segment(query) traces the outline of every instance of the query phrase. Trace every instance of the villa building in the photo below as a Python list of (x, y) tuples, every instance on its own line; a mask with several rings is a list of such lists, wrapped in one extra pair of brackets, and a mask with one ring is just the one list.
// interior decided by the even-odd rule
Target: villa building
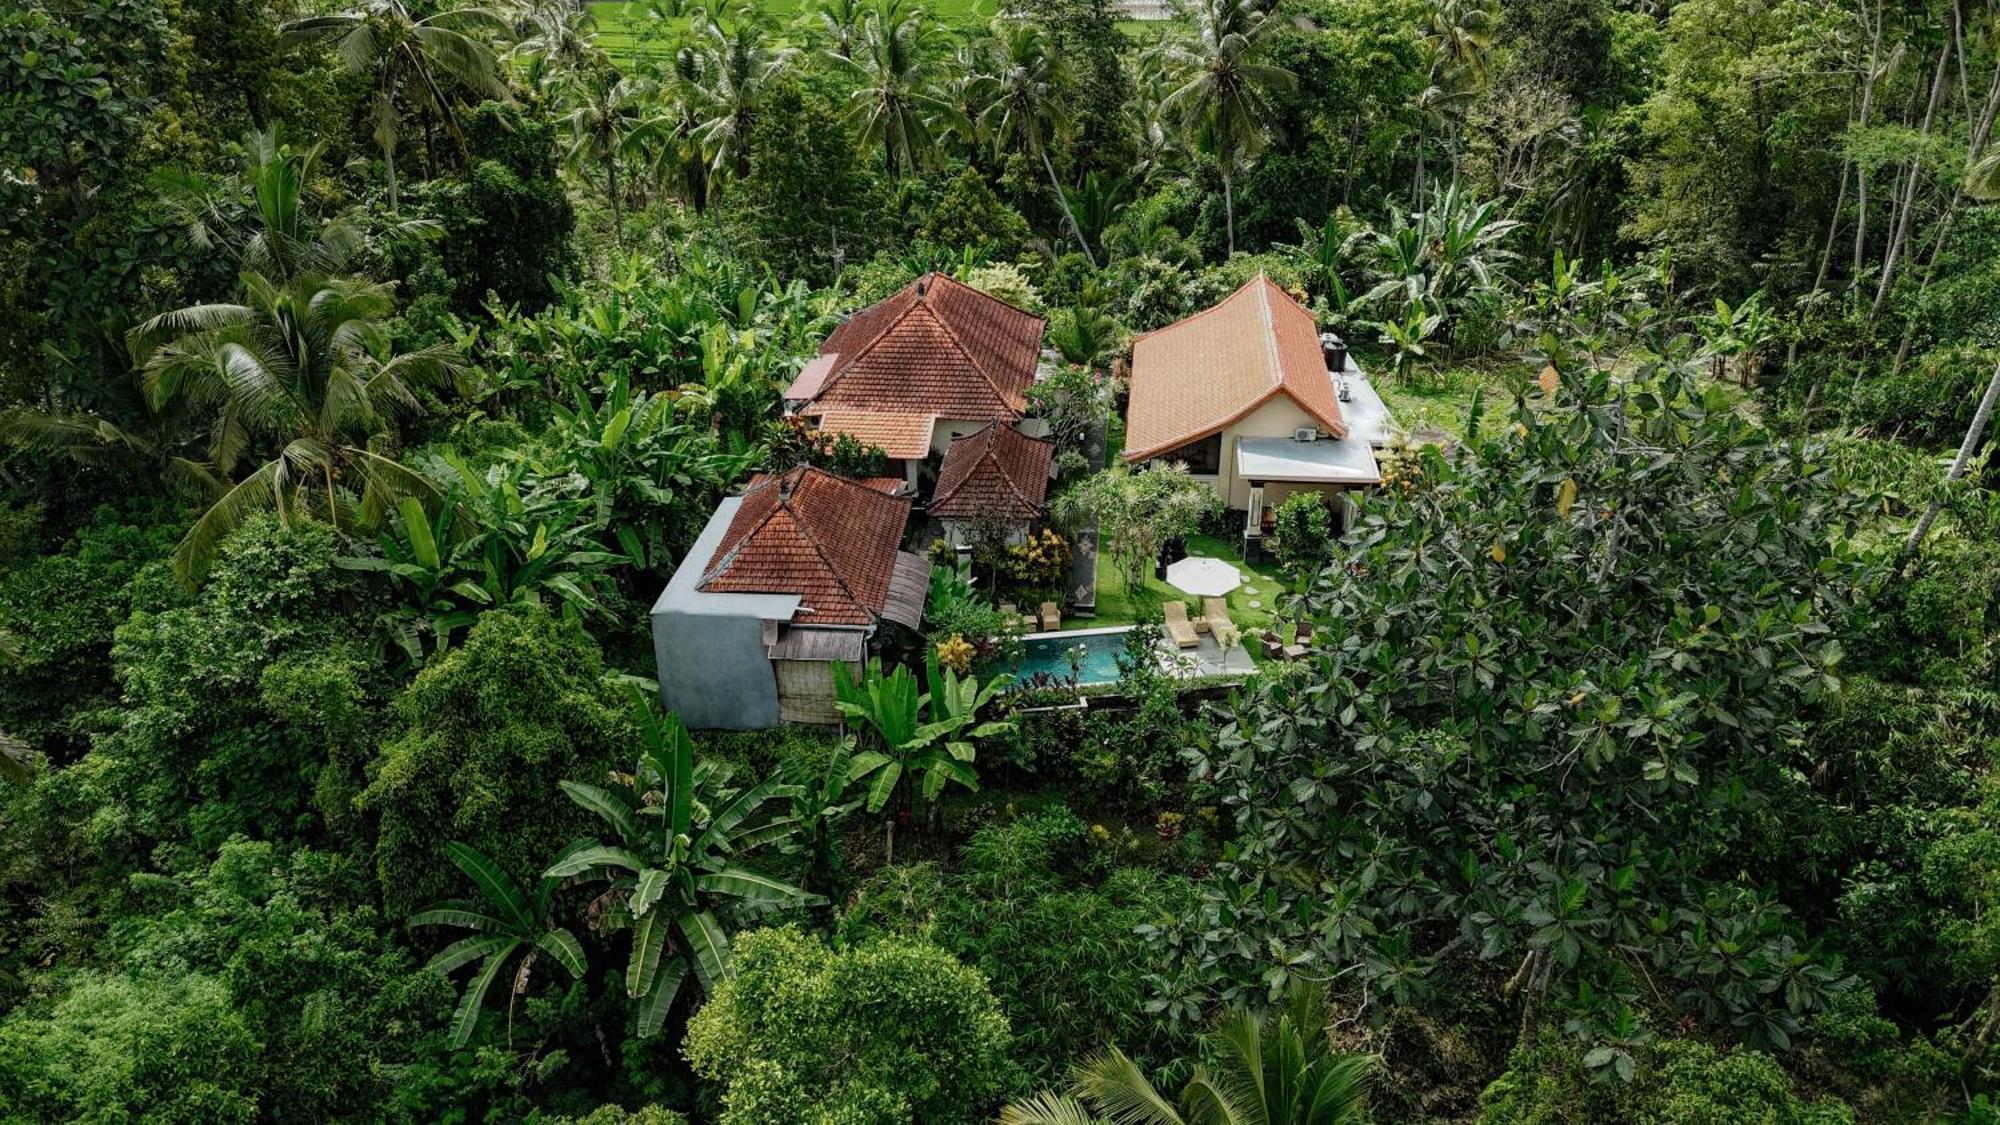
[(1045, 320), (938, 272), (923, 276), (876, 305), (855, 313), (831, 333), (819, 352), (784, 393), (785, 409), (832, 433), (845, 433), (888, 454), (892, 470), (917, 489), (927, 458), (945, 455), (956, 437), (984, 429), (992, 423), (1023, 424), (1028, 394), (1040, 368)]
[(911, 506), (898, 477), (855, 481), (813, 468), (797, 468), (781, 475), (757, 475), (742, 495), (723, 500), (651, 611), (656, 659), (663, 702), (693, 728), (758, 729), (785, 722), (836, 723), (832, 662), (844, 662), (857, 674), (878, 631), (886, 625), (919, 629), (931, 568), (927, 560), (900, 549)]
[(1265, 513), (1292, 493), (1307, 490), (1336, 494), (1381, 483), (1375, 452), (1392, 438), (1387, 408), (1336, 337), (1321, 334), (1311, 312), (1262, 274), (1210, 308), (1136, 339), (1131, 359), (1125, 462), (1181, 462), (1193, 474), (1212, 483), (1228, 508), (1243, 513), (1247, 549), (1254, 552), (1266, 531)]

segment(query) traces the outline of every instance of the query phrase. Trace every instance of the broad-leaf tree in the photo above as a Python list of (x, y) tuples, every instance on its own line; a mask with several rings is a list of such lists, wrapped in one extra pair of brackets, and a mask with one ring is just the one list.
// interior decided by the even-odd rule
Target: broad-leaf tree
[(550, 878), (584, 877), (610, 885), (591, 910), (609, 928), (630, 929), (631, 945), (625, 979), (627, 994), (637, 1002), (637, 1029), (642, 1038), (657, 1034), (690, 972), (703, 992), (711, 995), (729, 970), (729, 931), (743, 918), (814, 904), (818, 900), (799, 888), (765, 874), (745, 862), (757, 849), (785, 838), (797, 827), (791, 817), (758, 817), (765, 802), (792, 794), (780, 780), (770, 779), (739, 789), (730, 787), (731, 767), (715, 758), (696, 762), (691, 738), (675, 713), (661, 713), (649, 695), (636, 695), (632, 713), (644, 741), (633, 772), (604, 787), (563, 780), (561, 787), (577, 804), (600, 817), (612, 831), (612, 837), (568, 851), (544, 872)]
[(474, 932), (441, 950), (426, 967), (447, 974), (470, 963), (479, 963), (454, 1015), (451, 1035), (453, 1046), (465, 1046), (475, 1030), (488, 992), (510, 963), (514, 964), (507, 1008), (508, 1039), (510, 1046), (516, 1000), (527, 991), (537, 959), (545, 953), (574, 978), (582, 979), (587, 968), (583, 947), (572, 931), (551, 921), (551, 901), (562, 880), (548, 877), (539, 878), (532, 893), (525, 892), (503, 868), (473, 847), (455, 841), (445, 844), (445, 853), (479, 891), (478, 899), (443, 903), (411, 916), (409, 925), (456, 927)]

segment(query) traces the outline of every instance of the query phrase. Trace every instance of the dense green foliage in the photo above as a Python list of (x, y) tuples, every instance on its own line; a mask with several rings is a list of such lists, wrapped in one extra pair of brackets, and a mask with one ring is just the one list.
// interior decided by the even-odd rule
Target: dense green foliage
[[(1410, 1121), (1989, 1121), (2000, 1091), (2000, 533), (1991, 416), (2000, 364), (2000, 65), (1991, 4), (1918, 0), (1204, 0), (1144, 22), (1104, 0), (945, 1), (25, 0), (0, 18), (0, 1120), (745, 1122), (1022, 1120), (1195, 1119), (1272, 1075), (1266, 1117)], [(843, 317), (937, 269), (1046, 317), (1051, 372), (1028, 395), (1059, 447), (1053, 530), (935, 571), (921, 638), (898, 638), (842, 692), (843, 731), (688, 732), (648, 700), (650, 607), (725, 495), (761, 469), (897, 472), (881, 451), (785, 420), (780, 395)], [(1312, 495), (1276, 507), (1277, 567), (1241, 598), (1312, 645), (1239, 684), (1176, 679), (1136, 628), (1115, 685), (1009, 678), (1021, 607), (1068, 593), (1069, 533), (1096, 527), (1100, 576), (1133, 594), (1173, 541), (1236, 532), (1205, 480), (1118, 466), (1132, 342), (1264, 274), (1350, 344), (1401, 429), (1346, 538)]]

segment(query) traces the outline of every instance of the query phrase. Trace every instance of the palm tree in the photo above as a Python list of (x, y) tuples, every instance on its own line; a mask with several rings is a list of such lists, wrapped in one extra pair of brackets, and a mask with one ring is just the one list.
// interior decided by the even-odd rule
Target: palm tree
[[(0, 729), (0, 778), (15, 783), (26, 783), (32, 776), (30, 747)], [(0, 669), (15, 665), (22, 661), (22, 651), (16, 636), (0, 628)]]
[(221, 539), (257, 509), (274, 509), (284, 523), (311, 516), (351, 530), (372, 530), (398, 496), (414, 494), (436, 499), (439, 490), (423, 476), (401, 465), (379, 447), (397, 413), (421, 410), (416, 390), (443, 382), (463, 369), (459, 356), (446, 346), (395, 354), (386, 323), (395, 306), (388, 285), (309, 272), (284, 281), (246, 270), (238, 303), (199, 304), (155, 316), (128, 336), (149, 404), (157, 411), (174, 402), (211, 413), (208, 468), (230, 480), (245, 458), (270, 449), (270, 457), (226, 490), (197, 520), (173, 552), (175, 570), (191, 586), (204, 574)]
[(674, 713), (661, 714), (648, 695), (637, 693), (632, 710), (644, 743), (635, 769), (608, 788), (563, 781), (560, 786), (579, 805), (602, 818), (615, 831), (615, 844), (593, 841), (560, 857), (544, 874), (552, 879), (585, 875), (611, 884), (592, 911), (633, 933), (626, 975), (627, 994), (638, 1002), (638, 1032), (642, 1038), (657, 1034), (691, 970), (703, 991), (711, 995), (728, 970), (730, 947), (724, 921), (746, 914), (817, 904), (817, 900), (802, 890), (744, 865), (743, 860), (762, 845), (786, 839), (798, 826), (790, 816), (752, 825), (752, 818), (766, 801), (793, 793), (776, 778), (739, 791), (726, 788), (731, 768), (716, 759), (695, 763), (691, 738)]
[(858, 56), (841, 60), (859, 81), (850, 98), (850, 112), (859, 125), (862, 144), (882, 146), (885, 171), (892, 180), (900, 178), (904, 169), (917, 167), (929, 154), (935, 142), (934, 122), (951, 118), (956, 108), (937, 89), (931, 60), (939, 33), (920, 10), (906, 8), (903, 0), (878, 0), (863, 19)]
[(451, 841), (445, 845), (446, 855), (478, 889), (481, 901), (451, 901), (425, 910), (408, 919), (412, 926), (452, 926), (473, 931), (473, 935), (453, 943), (434, 957), (426, 968), (446, 974), (477, 960), (483, 963), (469, 983), (452, 1022), (452, 1046), (462, 1048), (470, 1039), (492, 984), (509, 963), (519, 956), (508, 999), (508, 1040), (510, 1047), (516, 999), (526, 992), (537, 956), (546, 952), (575, 979), (586, 973), (584, 950), (571, 930), (551, 923), (549, 906), (560, 879), (541, 878), (530, 896), (493, 860), (466, 844)]
[(282, 32), (289, 42), (334, 41), (341, 61), (352, 72), (370, 75), (373, 84), (372, 111), (375, 138), (384, 157), (390, 210), (400, 206), (395, 153), (404, 103), (429, 119), (435, 116), (455, 138), (461, 137), (447, 83), (456, 83), (480, 97), (503, 99), (509, 96), (489, 40), (507, 32), (507, 22), (489, 8), (471, 7), (449, 9), (418, 18), (405, 0), (361, 0), (357, 7), (338, 13), (305, 17), (285, 24)]
[(1235, 1010), (1208, 1039), (1216, 1060), (1214, 1068), (1199, 1065), (1176, 1099), (1159, 1093), (1135, 1062), (1115, 1047), (1074, 1069), (1069, 1093), (1045, 1092), (1003, 1108), (998, 1120), (1004, 1125), (1088, 1125), (1100, 1121), (1126, 1125), (1220, 1125), (1253, 1121), (1266, 1125), (1349, 1125), (1366, 1119), (1366, 1079), (1374, 1061), (1366, 1056), (1335, 1053), (1327, 1043), (1323, 996), (1316, 990), (1300, 989), (1277, 1015), (1274, 1026), (1247, 1011)]
[(622, 190), (620, 176), (620, 157), (632, 144), (640, 125), (638, 111), (644, 100), (634, 81), (609, 70), (594, 71), (580, 87), (581, 97), (564, 118), (572, 137), (565, 162), (581, 172), (593, 165), (603, 168), (606, 195), (613, 214), (614, 238), (622, 242)]
[(720, 174), (726, 170), (739, 180), (750, 175), (751, 137), (761, 99), (772, 81), (788, 67), (792, 51), (771, 47), (753, 8), (737, 12), (728, 28), (712, 14), (701, 17), (700, 32), (707, 61), (700, 71), (706, 82), (691, 89), (700, 121), (693, 134), (710, 155), (710, 172)]
[(1048, 152), (1048, 140), (1068, 133), (1072, 120), (1063, 92), (1069, 81), (1068, 67), (1040, 25), (1003, 16), (993, 20), (992, 73), (984, 77), (990, 95), (979, 119), (1000, 152), (1015, 152), (1040, 163), (1070, 232), (1093, 270), (1097, 261), (1077, 222)]
[(1202, 0), (1193, 10), (1195, 36), (1165, 45), (1164, 57), (1179, 83), (1166, 97), (1161, 110), (1177, 115), (1196, 146), (1215, 159), (1223, 182), (1228, 251), (1234, 254), (1233, 178), (1241, 163), (1263, 149), (1278, 121), (1272, 95), (1293, 89), (1296, 78), (1285, 68), (1259, 61), (1261, 43), (1271, 26), (1259, 0)]
[(866, 9), (863, 0), (821, 0), (812, 9), (811, 16), (832, 43), (832, 53), (840, 59), (849, 60), (861, 35)]
[(597, 45), (597, 23), (589, 7), (570, 0), (529, 0), (514, 24), (514, 43), (507, 52), (508, 58), (527, 60), (523, 84), (530, 90), (543, 89), (552, 82), (566, 84), (577, 76), (605, 65), (607, 56)]

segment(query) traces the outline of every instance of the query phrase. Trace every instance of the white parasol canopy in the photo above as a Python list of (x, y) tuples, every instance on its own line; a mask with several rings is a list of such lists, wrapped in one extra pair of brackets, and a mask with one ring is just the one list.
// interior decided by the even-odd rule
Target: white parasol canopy
[(1166, 582), (1181, 591), (1198, 596), (1222, 596), (1242, 585), (1242, 576), (1236, 567), (1222, 560), (1209, 557), (1192, 556), (1170, 564), (1166, 571)]

